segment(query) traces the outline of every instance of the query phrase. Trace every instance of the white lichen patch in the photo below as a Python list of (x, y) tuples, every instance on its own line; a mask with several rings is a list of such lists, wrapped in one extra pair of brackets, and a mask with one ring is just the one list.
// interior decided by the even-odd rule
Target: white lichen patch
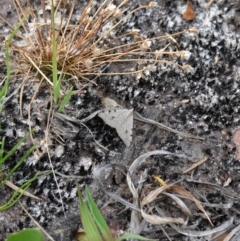
[(89, 171), (89, 169), (92, 164), (92, 158), (90, 157), (81, 157), (80, 159), (80, 163), (79, 164), (85, 168), (83, 169), (87, 171), (88, 169)]
[(61, 157), (64, 152), (64, 147), (61, 145), (57, 145), (54, 152), (55, 152), (55, 156), (59, 158), (60, 157)]

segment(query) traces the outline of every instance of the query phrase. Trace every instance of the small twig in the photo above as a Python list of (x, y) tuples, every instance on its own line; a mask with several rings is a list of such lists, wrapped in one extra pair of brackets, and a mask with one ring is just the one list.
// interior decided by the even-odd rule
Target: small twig
[(66, 175), (61, 173), (57, 171), (55, 171), (55, 175), (56, 174), (64, 178), (71, 179), (80, 179), (84, 178), (84, 176), (80, 176), (70, 175)]
[(208, 157), (205, 157), (199, 161), (196, 163), (195, 163), (188, 168), (182, 173), (185, 174), (190, 171), (194, 169), (203, 163), (208, 160)]
[(155, 125), (156, 126), (159, 128), (175, 133), (179, 135), (180, 136), (193, 139), (201, 140), (205, 140), (205, 138), (203, 137), (196, 136), (186, 133), (178, 131), (167, 126), (151, 119), (146, 118), (140, 115), (138, 112), (134, 111), (134, 119), (135, 119), (139, 121)]
[(91, 135), (92, 135), (93, 139), (97, 145), (105, 151), (107, 152), (110, 150), (108, 149), (102, 145), (95, 139), (93, 134), (91, 130), (83, 123), (80, 124), (82, 125), (88, 130)]
[(90, 120), (95, 117), (95, 116), (101, 112), (103, 111), (101, 110), (97, 110), (99, 111), (96, 111), (91, 114), (87, 117), (83, 119), (79, 120), (77, 120), (67, 115), (56, 112), (54, 113), (54, 117), (55, 116), (63, 121), (67, 120), (72, 122), (74, 123), (81, 124)]
[(65, 122), (65, 120), (69, 120), (68, 121), (82, 125), (88, 130), (91, 135), (92, 135), (93, 139), (97, 145), (105, 151), (109, 151), (109, 149), (108, 149), (102, 145), (95, 139), (93, 134), (92, 132), (84, 123), (93, 118), (98, 114), (103, 111), (101, 110), (97, 110), (99, 111), (96, 111), (91, 114), (87, 117), (81, 120), (77, 120), (70, 117), (61, 113), (55, 112), (54, 115), (55, 116)]
[(192, 183), (205, 185), (210, 186), (211, 186), (211, 189), (214, 189), (220, 191), (226, 196), (232, 198), (238, 199), (238, 200), (240, 199), (239, 194), (236, 193), (228, 190), (227, 189), (220, 186), (216, 184), (207, 182), (204, 182), (200, 180), (188, 179), (183, 179), (186, 180), (188, 182)]
[(26, 196), (30, 197), (34, 199), (41, 200), (40, 198), (32, 194), (31, 193), (20, 188), (11, 182), (7, 180), (4, 182), (5, 185), (9, 187), (15, 191), (16, 191)]
[(167, 238), (169, 241), (173, 241), (172, 240), (167, 233), (163, 227), (163, 225), (159, 225), (164, 234)]
[(207, 5), (207, 9), (209, 9), (212, 4), (215, 0), (210, 0), (208, 4)]

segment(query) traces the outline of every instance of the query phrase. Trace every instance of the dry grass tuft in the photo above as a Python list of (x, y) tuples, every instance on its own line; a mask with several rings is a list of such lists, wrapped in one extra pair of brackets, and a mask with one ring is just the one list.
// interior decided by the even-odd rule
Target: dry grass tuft
[[(174, 36), (184, 32), (152, 38), (150, 39), (140, 33), (138, 29), (132, 29), (122, 34), (118, 35), (118, 28), (130, 18), (132, 14), (139, 10), (153, 8), (158, 5), (154, 2), (137, 8), (133, 10), (129, 10), (126, 5), (129, 0), (124, 0), (120, 5), (114, 5), (113, 0), (104, 0), (94, 12), (95, 2), (90, 0), (78, 19), (74, 20), (76, 16), (74, 12), (75, 8), (76, 0), (70, 5), (64, 0), (54, 1), (55, 31), (57, 50), (57, 64), (58, 74), (63, 76), (63, 80), (72, 79), (78, 81), (91, 81), (95, 77), (101, 75), (130, 74), (136, 74), (139, 79), (156, 71), (156, 63), (164, 63), (175, 64), (172, 62), (163, 58), (167, 55), (187, 56), (185, 51), (167, 51), (168, 46), (164, 46), (162, 49), (151, 51), (152, 44), (165, 38), (172, 42), (175, 41)], [(20, 20), (24, 16), (27, 18), (22, 27), (22, 33), (17, 35), (21, 39), (12, 44), (12, 68), (15, 74), (20, 74), (24, 75), (28, 72), (34, 76), (39, 75), (47, 80), (52, 86), (52, 35), (53, 30), (51, 20), (51, 7), (52, 1), (46, 1), (42, 0), (42, 6), (35, 9), (29, 3), (27, 8), (22, 6), (19, 0), (13, 0)], [(118, 62), (132, 62), (136, 63), (136, 67), (119, 73), (103, 73), (103, 70), (111, 64)], [(187, 71), (190, 66), (182, 66), (174, 64)]]

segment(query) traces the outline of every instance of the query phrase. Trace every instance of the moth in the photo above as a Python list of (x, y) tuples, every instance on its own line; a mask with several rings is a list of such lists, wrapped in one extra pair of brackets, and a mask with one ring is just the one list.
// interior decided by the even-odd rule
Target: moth
[(133, 119), (133, 109), (121, 109), (117, 107), (116, 107), (109, 109), (105, 109), (97, 115), (105, 122), (105, 123), (113, 128), (115, 128), (119, 136), (127, 147), (129, 147), (131, 143), (132, 139)]

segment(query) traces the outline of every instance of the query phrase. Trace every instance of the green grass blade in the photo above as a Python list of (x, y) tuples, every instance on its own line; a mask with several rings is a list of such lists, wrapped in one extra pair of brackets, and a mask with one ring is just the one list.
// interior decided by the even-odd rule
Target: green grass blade
[(15, 145), (5, 156), (1, 158), (0, 163), (3, 164), (12, 154), (13, 156), (13, 154), (25, 140), (29, 137), (29, 133), (27, 134), (18, 141)]
[(55, 20), (54, 13), (55, 15), (53, 0), (52, 0), (51, 13), (51, 19), (52, 37), (52, 76), (53, 80), (54, 96), (54, 103), (57, 104), (60, 94), (60, 87), (61, 79), (58, 80), (57, 74), (58, 76), (57, 61), (57, 44), (55, 28)]
[[(5, 99), (7, 94), (9, 83), (9, 81), (10, 77), (6, 79), (3, 87), (0, 91), (0, 114), (2, 111), (5, 103)], [(10, 68), (10, 63), (9, 66)], [(8, 70), (8, 67), (7, 68)]]
[(10, 65), (10, 51), (9, 51), (12, 40), (21, 26), (22, 26), (24, 21), (26, 18), (26, 16), (24, 16), (17, 25), (15, 29), (12, 32), (6, 42), (5, 59), (7, 74), (5, 82), (3, 87), (0, 91), (0, 114), (2, 111), (3, 107), (7, 93), (10, 80), (10, 74), (11, 70)]
[(120, 241), (128, 239), (132, 238), (130, 239), (136, 239), (146, 241), (155, 241), (159, 239), (152, 239), (146, 238), (136, 234), (128, 233), (129, 234), (125, 234), (115, 240), (116, 241)]
[(99, 231), (89, 210), (87, 206), (84, 202), (83, 199), (79, 186), (78, 187), (78, 192), (80, 204), (80, 213), (81, 219), (84, 229), (84, 230), (89, 241), (101, 241), (103, 240)]
[(87, 197), (89, 207), (92, 215), (95, 220), (96, 223), (104, 239), (105, 240), (109, 241), (113, 241), (114, 239), (110, 229), (109, 228), (106, 222), (96, 204), (93, 200), (90, 193), (89, 189), (86, 186), (85, 190)]
[[(16, 190), (8, 201), (8, 202), (4, 204), (1, 206), (0, 207), (0, 211), (2, 211), (6, 210), (10, 208), (16, 204), (19, 199), (20, 201), (20, 199), (24, 194), (19, 192)], [(20, 188), (24, 191), (28, 188), (30, 184), (26, 185), (22, 185)]]
[[(24, 194), (23, 192), (18, 192), (18, 190), (16, 190), (8, 201), (8, 202), (4, 204), (1, 206), (0, 207), (0, 211), (3, 211), (8, 209), (15, 205), (17, 202)], [(29, 186), (30, 186), (31, 182), (32, 182), (37, 178), (34, 176), (35, 178), (30, 179), (25, 182), (25, 183), (21, 185), (19, 189), (23, 189), (21, 190), (26, 191)]]
[(3, 181), (6, 181), (17, 169), (24, 161), (24, 159), (25, 161), (27, 157), (32, 153), (35, 148), (35, 146), (32, 146), (20, 159), (17, 163), (8, 173), (2, 182), (0, 182), (0, 186), (3, 185), (1, 184), (5, 182)]
[[(0, 207), (0, 211), (3, 211), (8, 209), (15, 205), (20, 198), (24, 195), (22, 192), (19, 192), (16, 190), (8, 201), (8, 202), (4, 204), (1, 206)], [(35, 181), (38, 177), (42, 176), (37, 174), (35, 176), (30, 179), (26, 181), (21, 185), (19, 189), (22, 189), (24, 191), (28, 190), (27, 189), (33, 181)]]
[(58, 101), (60, 96), (61, 88), (61, 78), (59, 78), (59, 81), (58, 79), (54, 88), (55, 100), (54, 104), (55, 103), (56, 105)]
[(71, 97), (72, 93), (72, 87), (65, 96), (60, 105), (58, 109), (58, 112), (62, 112), (62, 111), (69, 101)]

